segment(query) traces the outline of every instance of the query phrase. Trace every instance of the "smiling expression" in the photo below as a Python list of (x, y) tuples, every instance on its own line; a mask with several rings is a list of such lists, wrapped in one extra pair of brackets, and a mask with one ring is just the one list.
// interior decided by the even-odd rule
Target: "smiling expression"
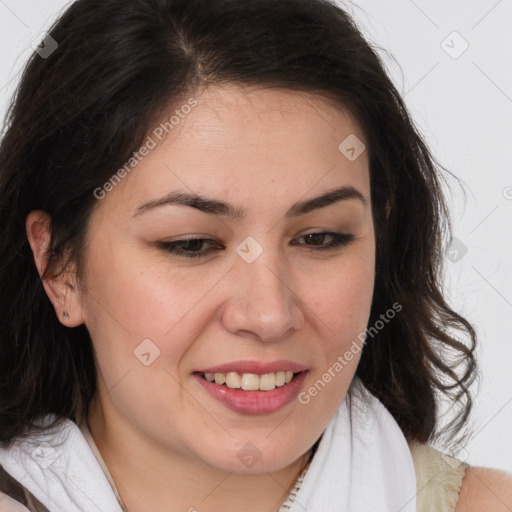
[[(93, 342), (99, 378), (99, 403), (108, 424), (123, 424), (155, 446), (231, 472), (256, 472), (277, 470), (291, 463), (313, 445), (342, 401), (359, 362), (356, 356), (307, 405), (297, 401), (297, 394), (315, 383), (367, 326), (373, 293), (375, 254), (367, 151), (351, 162), (337, 147), (351, 134), (364, 142), (363, 133), (348, 112), (319, 96), (283, 90), (231, 86), (214, 86), (195, 96), (198, 105), (180, 121), (173, 133), (146, 156), (137, 167), (98, 203), (92, 215), (87, 236), (85, 286), (87, 291), (81, 299), (83, 317)], [(244, 466), (237, 455), (250, 442), (262, 456), (252, 468)]]

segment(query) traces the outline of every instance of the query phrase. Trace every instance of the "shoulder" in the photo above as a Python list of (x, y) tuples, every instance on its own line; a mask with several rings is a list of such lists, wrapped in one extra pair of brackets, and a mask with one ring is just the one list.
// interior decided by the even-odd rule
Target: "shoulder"
[(410, 446), (417, 478), (417, 510), (421, 512), (432, 510), (432, 505), (436, 511), (449, 512), (512, 512), (512, 474), (495, 469), (476, 467), (471, 467), (466, 463), (456, 458), (446, 455), (428, 445), (412, 442)]
[(455, 512), (510, 512), (512, 509), (512, 474), (500, 470), (477, 467), (471, 467), (466, 470)]
[(0, 491), (0, 512), (31, 512), (24, 505), (17, 501)]

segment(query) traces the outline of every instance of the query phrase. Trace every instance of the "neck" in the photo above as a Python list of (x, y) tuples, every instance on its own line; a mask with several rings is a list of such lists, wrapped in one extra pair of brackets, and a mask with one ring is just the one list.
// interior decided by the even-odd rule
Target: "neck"
[(221, 511), (226, 512), (243, 510), (249, 512), (276, 511), (286, 499), (295, 483), (312, 456), (311, 449), (288, 466), (278, 471), (259, 474), (241, 474), (223, 471), (206, 464), (200, 460), (177, 453), (163, 450), (122, 422), (117, 422), (116, 430), (112, 431), (104, 417), (97, 409), (91, 408), (87, 423), (96, 444), (113, 478), (124, 505), (128, 512), (138, 512), (148, 510), (157, 510), (198, 512)]

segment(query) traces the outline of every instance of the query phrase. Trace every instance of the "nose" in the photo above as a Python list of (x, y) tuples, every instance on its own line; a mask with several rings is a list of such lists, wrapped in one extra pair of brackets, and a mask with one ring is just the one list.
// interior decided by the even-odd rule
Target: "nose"
[(302, 306), (303, 302), (294, 290), (297, 286), (288, 267), (276, 250), (266, 250), (253, 262), (249, 263), (242, 258), (238, 258), (230, 273), (229, 290), (229, 296), (222, 315), (223, 324), (228, 331), (239, 336), (251, 337), (260, 341), (276, 341), (286, 338), (293, 331), (302, 328), (304, 321)]

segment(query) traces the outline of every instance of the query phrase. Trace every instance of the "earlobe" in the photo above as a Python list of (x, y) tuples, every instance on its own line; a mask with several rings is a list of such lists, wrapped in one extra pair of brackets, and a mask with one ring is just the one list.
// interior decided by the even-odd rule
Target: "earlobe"
[[(68, 327), (75, 327), (84, 323), (81, 306), (76, 287), (68, 281), (69, 278), (73, 279), (74, 273), (66, 270), (57, 276), (48, 278), (42, 280), (43, 286), (48, 296), (54, 307), (59, 321), (64, 325)], [(41, 210), (33, 210), (27, 217), (25, 226), (28, 240), (32, 251), (36, 267), (40, 276), (42, 276), (49, 262), (51, 235), (51, 218), (49, 214)]]

